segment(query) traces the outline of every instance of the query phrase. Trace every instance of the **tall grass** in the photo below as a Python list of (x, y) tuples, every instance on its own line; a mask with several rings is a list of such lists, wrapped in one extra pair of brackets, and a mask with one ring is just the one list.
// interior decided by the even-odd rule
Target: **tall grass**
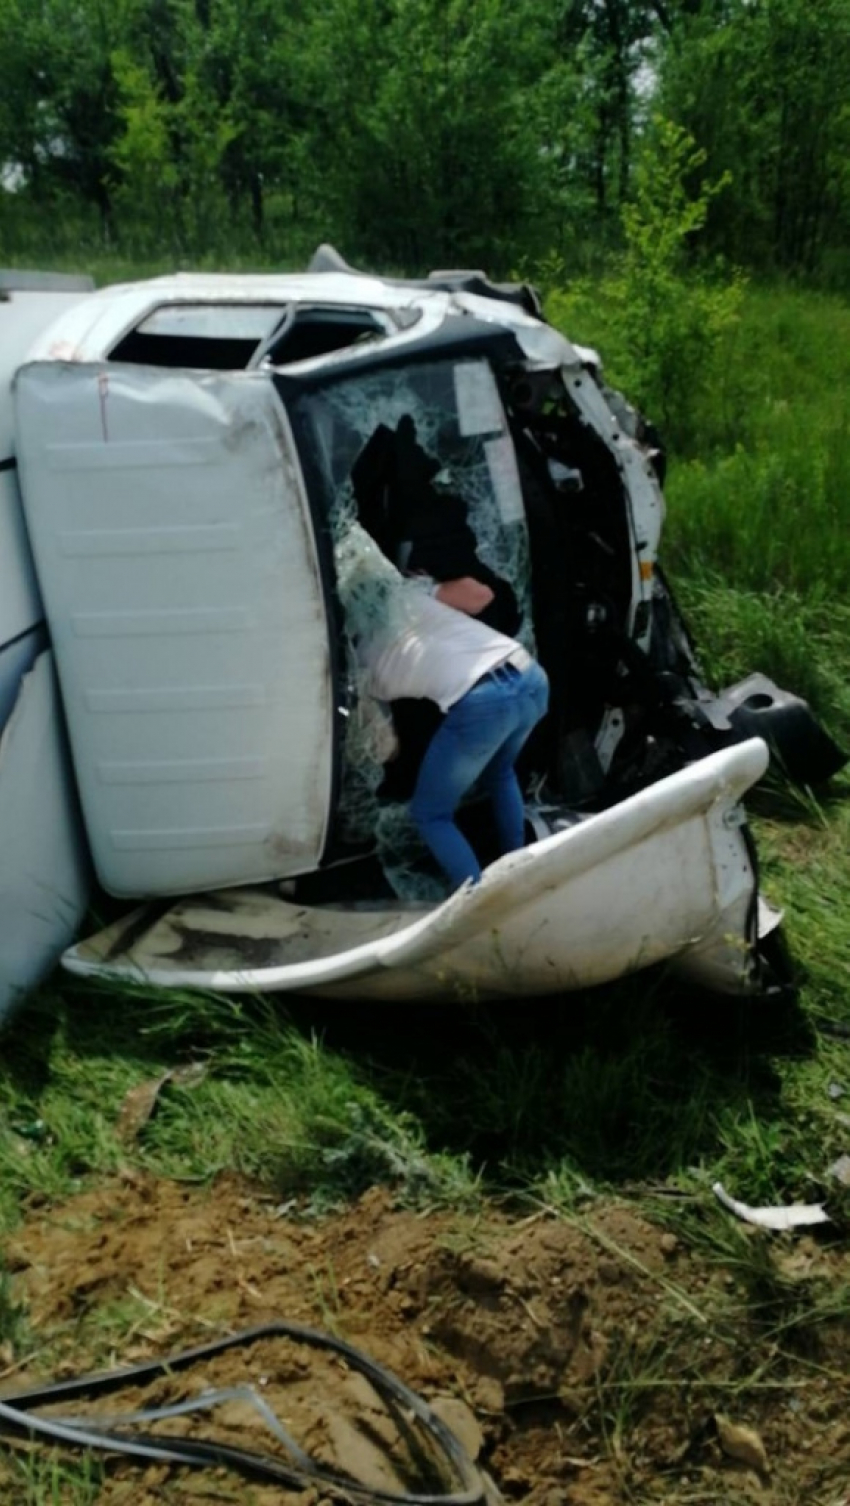
[[(848, 645), (850, 641), (850, 307), (842, 299), (783, 286), (740, 288), (737, 315), (718, 340), (707, 341), (702, 372), (695, 372), (692, 355), (683, 366), (668, 405), (674, 441), (666, 489), (668, 516), (661, 557), (693, 626), (709, 676), (718, 681), (737, 678), (757, 666), (806, 697), (846, 735), (850, 732)], [(625, 335), (604, 279), (596, 289), (585, 282), (564, 290), (550, 289), (547, 305), (570, 337), (613, 355), (606, 376), (618, 385)]]
[(835, 605), (847, 602), (850, 575), (850, 309), (841, 302), (798, 292), (749, 290), (716, 401), (724, 413), (725, 445), (709, 444), (699, 431), (693, 436), (702, 458), (672, 467), (668, 493), (670, 516), (667, 546), (674, 567), (690, 576), (717, 575), (736, 587), (760, 593), (794, 592), (828, 621)]
[[(846, 599), (850, 577), (850, 308), (844, 300), (782, 287), (748, 288), (741, 292), (737, 319), (718, 347), (706, 349), (704, 365), (713, 367), (696, 406), (683, 370), (670, 417), (677, 437), (667, 488), (669, 518), (665, 546), (668, 561), (678, 574), (720, 576), (736, 587), (761, 592), (788, 589), (799, 593), (808, 603), (828, 606)], [(584, 283), (574, 290), (550, 291), (546, 305), (571, 338), (614, 355), (606, 374), (615, 386), (621, 378), (616, 357), (623, 341), (611, 304)]]
[(702, 459), (672, 465), (668, 488), (667, 561), (694, 623), (709, 670), (717, 679), (735, 678), (756, 665), (808, 698), (846, 739), (850, 730), (850, 308), (842, 302), (811, 294), (776, 289), (749, 291), (724, 375), (722, 399), (726, 406), (729, 448), (705, 445)]

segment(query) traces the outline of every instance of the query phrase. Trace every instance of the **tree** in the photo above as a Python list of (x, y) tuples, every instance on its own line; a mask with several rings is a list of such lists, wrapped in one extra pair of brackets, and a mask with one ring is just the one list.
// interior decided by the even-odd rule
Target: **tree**
[(26, 180), (43, 200), (64, 189), (97, 208), (106, 237), (111, 233), (113, 207), (109, 181), (109, 158), (117, 127), (117, 90), (111, 55), (126, 39), (129, 0), (1, 0), (0, 17), (5, 38), (0, 71), (0, 95), (7, 104), (1, 117), (3, 157), (19, 164)]
[(847, 171), (850, 136), (850, 0), (726, 0), (723, 5), (683, 19), (673, 30), (662, 68), (662, 95), (665, 111), (682, 123), (705, 147), (712, 172), (730, 171), (733, 188), (709, 218), (712, 243), (737, 260), (812, 274), (822, 265), (830, 248), (843, 244), (850, 219), (850, 182)]
[(586, 137), (578, 169), (592, 187), (598, 216), (616, 215), (628, 196), (635, 134), (644, 112), (643, 93), (648, 81), (658, 23), (654, 6), (646, 0), (567, 0), (560, 8), (556, 25), (556, 44), (561, 56), (575, 60), (580, 79), (577, 103), (581, 105), (587, 121)]
[(850, 228), (850, 0), (592, 0), (370, 0), (38, 0), (0, 0), (0, 179), (6, 228), (31, 205), (44, 222), (99, 223), (101, 239), (187, 252), (244, 248), (280, 235), (289, 261), (318, 239), (336, 239), (351, 257), (412, 272), (439, 265), (475, 263), (503, 272), (539, 265), (548, 255), (585, 268), (616, 247), (653, 107), (681, 126), (707, 154), (696, 179), (733, 178), (722, 198), (710, 198), (705, 233), (709, 245), (738, 263), (814, 275), (836, 260)]
[(565, 298), (556, 294), (549, 302), (549, 314), (556, 323), (580, 325), (591, 300), (613, 379), (656, 421), (676, 449), (686, 452), (692, 447), (710, 390), (724, 339), (737, 317), (742, 287), (741, 277), (726, 278), (696, 258), (695, 244), (703, 234), (711, 205), (728, 189), (728, 178), (697, 181), (706, 164), (705, 154), (681, 126), (656, 116), (644, 138), (635, 169), (633, 196), (622, 212), (625, 245), (610, 274), (588, 292), (580, 286)]
[(220, 110), (226, 110), (233, 131), (221, 161), (221, 176), (233, 215), (248, 215), (253, 233), (260, 241), (265, 234), (268, 196), (285, 194), (290, 206), (300, 203), (301, 178), (313, 176), (303, 146), (310, 110), (309, 95), (304, 78), (310, 71), (306, 55), (309, 45), (308, 8), (293, 0), (283, 9), (276, 0), (208, 0), (203, 80)]
[(507, 263), (546, 221), (549, 162), (541, 149), (535, 91), (553, 59), (545, 29), (529, 11), (510, 10), (495, 0), (335, 0), (316, 17), (312, 58), (327, 92), (317, 99), (313, 130), (315, 154), (345, 237), (361, 254), (383, 264), (416, 268), (482, 261)]

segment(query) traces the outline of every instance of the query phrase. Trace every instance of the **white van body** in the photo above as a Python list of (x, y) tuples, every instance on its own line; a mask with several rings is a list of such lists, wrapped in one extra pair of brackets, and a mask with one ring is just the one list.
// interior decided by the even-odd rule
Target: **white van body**
[[(66, 953), (73, 972), (224, 989), (293, 990), (386, 998), (557, 993), (667, 959), (710, 986), (746, 992), (762, 986), (758, 944), (779, 918), (761, 901), (739, 799), (763, 771), (769, 755), (744, 696), (713, 697), (702, 683), (689, 640), (656, 567), (664, 510), (657, 453), (641, 417), (602, 383), (598, 359), (545, 324), (531, 290), (496, 288), (479, 274), (439, 274), (419, 284), (363, 276), (323, 250), (308, 273), (279, 276), (184, 274), (77, 296), (14, 351), (14, 421), (5, 409), (27, 519), (6, 503), (7, 566), (9, 682), (26, 667), (19, 645), (45, 608), (86, 830), (71, 843), (82, 861), (89, 850), (100, 886), (119, 899), (152, 901)], [(427, 886), (405, 890), (382, 843), (386, 800), (404, 809), (392, 768), (371, 806), (351, 805), (352, 730), (358, 706), (335, 587), (332, 532), (340, 496), (386, 523), (385, 549), (424, 549), (450, 512), (463, 518), (452, 539), (508, 591), (520, 640), (538, 652), (554, 688), (548, 730), (524, 776), (536, 842), (487, 866), (481, 886), (444, 898)], [(63, 930), (66, 942), (78, 924), (86, 886), (74, 879)], [(769, 718), (777, 708), (760, 679), (750, 704)], [(417, 536), (411, 486), (428, 516)], [(58, 927), (30, 982), (55, 954)]]

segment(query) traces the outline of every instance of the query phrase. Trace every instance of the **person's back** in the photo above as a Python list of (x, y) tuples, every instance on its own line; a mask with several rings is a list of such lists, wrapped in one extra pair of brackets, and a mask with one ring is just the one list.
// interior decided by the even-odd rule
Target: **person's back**
[(404, 614), (398, 614), (397, 624), (362, 640), (357, 653), (368, 672), (367, 689), (379, 700), (390, 701), (403, 698), (425, 698), (435, 701), (445, 713), (480, 679), (499, 664), (512, 660), (520, 667), (531, 659), (515, 641), (429, 594), (418, 581), (404, 582)]
[(346, 615), (347, 630), (358, 659), (366, 670), (366, 690), (381, 701), (423, 697), (434, 701), (447, 713), (424, 753), (409, 810), (423, 838), (454, 886), (481, 878), (479, 860), (453, 819), (460, 801), (477, 782), (491, 799), (500, 849), (504, 855), (524, 844), (524, 806), (515, 771), (515, 761), (532, 728), (546, 714), (549, 684), (543, 670), (521, 645), (430, 593), (447, 594), (460, 602), (478, 599), (474, 581), (449, 582), (430, 587), (420, 579), (403, 577), (381, 552), (363, 528), (351, 523), (336, 547), (338, 593)]

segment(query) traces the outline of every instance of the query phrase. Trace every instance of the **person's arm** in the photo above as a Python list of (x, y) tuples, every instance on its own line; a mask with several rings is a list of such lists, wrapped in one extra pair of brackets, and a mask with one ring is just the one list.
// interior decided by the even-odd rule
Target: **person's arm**
[(465, 576), (440, 583), (433, 594), (438, 601), (471, 616), (477, 616), (488, 607), (494, 599), (494, 592), (490, 587), (470, 576)]

